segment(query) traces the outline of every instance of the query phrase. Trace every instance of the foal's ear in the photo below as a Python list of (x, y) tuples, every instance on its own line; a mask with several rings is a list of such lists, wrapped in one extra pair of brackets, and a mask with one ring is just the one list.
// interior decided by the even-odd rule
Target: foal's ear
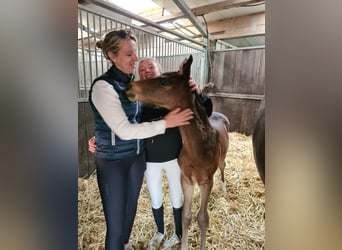
[(191, 66), (193, 59), (192, 55), (190, 55), (189, 58), (184, 60), (180, 66), (179, 70), (181, 75), (185, 76), (186, 77), (190, 77), (191, 67)]

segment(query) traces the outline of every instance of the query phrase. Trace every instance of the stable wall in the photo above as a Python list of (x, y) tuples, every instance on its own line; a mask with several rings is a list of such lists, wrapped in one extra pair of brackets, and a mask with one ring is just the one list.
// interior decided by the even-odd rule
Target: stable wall
[(251, 135), (254, 127), (256, 113), (265, 92), (265, 48), (256, 48), (252, 49), (242, 49), (238, 50), (216, 51), (211, 53), (211, 59), (213, 68), (211, 79), (215, 86), (209, 89), (207, 94), (212, 98), (214, 110), (224, 114), (230, 119), (230, 130), (248, 135)]

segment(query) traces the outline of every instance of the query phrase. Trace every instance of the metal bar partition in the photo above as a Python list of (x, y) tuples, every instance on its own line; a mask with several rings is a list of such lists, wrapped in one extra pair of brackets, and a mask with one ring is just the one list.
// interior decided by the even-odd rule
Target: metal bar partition
[(88, 98), (88, 93), (93, 79), (105, 72), (111, 65), (109, 61), (103, 57), (101, 50), (96, 48), (96, 42), (104, 37), (105, 34), (112, 30), (123, 29), (130, 29), (138, 39), (138, 57), (152, 57), (159, 61), (162, 67), (164, 72), (174, 71), (178, 70), (179, 64), (187, 57), (191, 54), (194, 59), (192, 66), (192, 76), (202, 89), (207, 80), (208, 74), (206, 50), (207, 48), (192, 42), (190, 38), (189, 42), (184, 41), (184, 36), (176, 38), (174, 33), (168, 34), (163, 30), (156, 32), (154, 26), (154, 30), (149, 30), (148, 27), (143, 28), (133, 24), (133, 19), (129, 18), (119, 18), (119, 14), (115, 13), (111, 16), (103, 14), (83, 6), (79, 6), (78, 9), (78, 71), (79, 79), (78, 83), (79, 95), (79, 101), (86, 101)]

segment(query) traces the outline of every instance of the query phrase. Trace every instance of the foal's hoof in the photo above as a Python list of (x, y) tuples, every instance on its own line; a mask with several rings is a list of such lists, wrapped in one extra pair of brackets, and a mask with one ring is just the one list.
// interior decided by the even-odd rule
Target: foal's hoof
[(226, 181), (221, 183), (221, 187), (223, 192), (226, 193)]

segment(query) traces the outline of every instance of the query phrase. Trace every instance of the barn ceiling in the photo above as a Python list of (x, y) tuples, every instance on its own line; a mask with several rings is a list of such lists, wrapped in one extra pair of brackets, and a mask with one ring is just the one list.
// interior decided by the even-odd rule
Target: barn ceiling
[[(160, 25), (181, 34), (200, 41), (204, 41), (207, 37), (212, 41), (220, 40), (233, 47), (244, 47), (265, 45), (265, 1), (255, 0), (228, 0), (224, 1), (220, 0), (147, 0), (156, 4), (152, 7), (146, 3), (146, 9), (139, 10), (135, 10), (131, 7), (119, 6), (121, 1), (114, 4), (115, 0), (87, 0), (85, 1), (77, 1), (82, 5), (87, 5), (87, 7), (110, 15), (115, 10), (121, 10), (123, 15), (130, 15), (137, 16), (143, 20), (147, 20), (153, 24)], [(139, 25), (154, 29), (149, 23), (139, 23)], [(132, 2), (133, 1), (126, 0), (126, 2)]]

